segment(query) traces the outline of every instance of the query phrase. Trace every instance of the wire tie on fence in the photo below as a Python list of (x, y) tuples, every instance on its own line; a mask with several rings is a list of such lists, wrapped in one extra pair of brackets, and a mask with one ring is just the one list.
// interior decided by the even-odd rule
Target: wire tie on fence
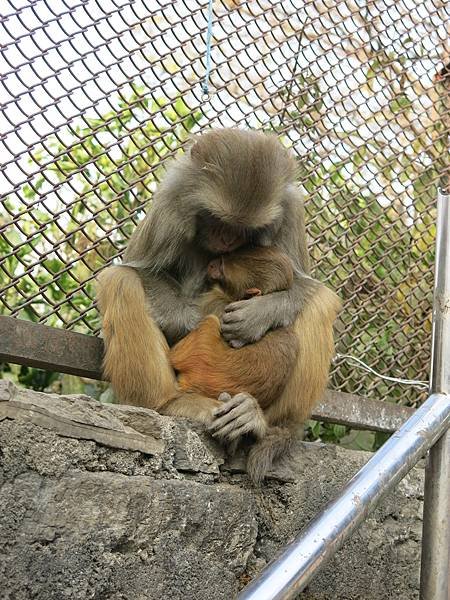
[(212, 37), (213, 15), (213, 0), (208, 0), (208, 20), (206, 42), (206, 69), (203, 83), (202, 84), (202, 101), (206, 101), (210, 98), (209, 89), (209, 81), (211, 69), (211, 59)]
[(376, 376), (380, 379), (396, 383), (418, 387), (422, 387), (428, 389), (429, 385), (428, 381), (418, 380), (410, 380), (401, 378), (397, 378), (383, 375), (376, 371), (360, 359), (352, 355), (336, 354), (332, 362), (335, 363), (342, 360), (345, 361), (353, 361), (357, 363), (360, 367)]

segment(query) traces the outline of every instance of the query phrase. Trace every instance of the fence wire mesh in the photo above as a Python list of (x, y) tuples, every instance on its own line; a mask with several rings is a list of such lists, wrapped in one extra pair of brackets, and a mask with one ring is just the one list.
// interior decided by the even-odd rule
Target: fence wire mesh
[[(213, 4), (212, 67), (209, 98), (203, 96), (201, 84), (205, 73), (207, 0), (2, 0), (0, 100), (2, 104), (0, 242), (0, 313), (88, 333), (99, 332), (93, 281), (98, 270), (119, 257), (163, 173), (164, 164), (186, 144), (190, 135), (212, 125), (272, 129), (298, 156), (299, 182), (305, 193), (310, 240), (316, 276), (338, 290), (345, 304), (337, 332), (337, 351), (358, 356), (384, 375), (428, 379), (436, 186), (448, 172), (449, 89), (446, 65), (450, 62), (450, 8), (445, 0), (216, 0)], [(419, 392), (380, 380), (346, 363), (336, 364), (331, 383), (337, 389), (414, 404)]]

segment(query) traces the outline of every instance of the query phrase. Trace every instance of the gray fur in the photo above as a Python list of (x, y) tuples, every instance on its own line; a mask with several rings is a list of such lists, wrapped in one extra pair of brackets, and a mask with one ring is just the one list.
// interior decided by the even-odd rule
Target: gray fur
[(293, 433), (289, 428), (275, 427), (271, 427), (268, 431), (265, 437), (255, 443), (249, 453), (247, 460), (247, 471), (249, 476), (254, 484), (260, 485), (275, 463), (282, 458), (284, 459), (289, 458), (293, 442)]
[(237, 312), (235, 321), (223, 331), (225, 339), (248, 343), (261, 338), (269, 329), (292, 324), (310, 294), (314, 293), (316, 282), (305, 276), (309, 274), (308, 254), (305, 242), (303, 208), (301, 196), (293, 183), (294, 161), (274, 137), (257, 132), (229, 129), (204, 133), (190, 151), (173, 162), (158, 190), (147, 216), (134, 232), (124, 256), (124, 264), (137, 269), (142, 280), (153, 316), (171, 344), (183, 337), (198, 324), (200, 317), (197, 301), (206, 285), (206, 265), (212, 255), (202, 246), (198, 228), (198, 215), (206, 210), (229, 225), (256, 231), (251, 243), (258, 245), (274, 245), (290, 256), (296, 273), (294, 284), (290, 290), (244, 301)]

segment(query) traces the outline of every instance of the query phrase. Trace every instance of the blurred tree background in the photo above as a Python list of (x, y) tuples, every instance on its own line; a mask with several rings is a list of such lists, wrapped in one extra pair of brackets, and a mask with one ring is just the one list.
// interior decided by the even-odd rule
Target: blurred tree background
[[(116, 259), (124, 248), (136, 224), (141, 218), (163, 168), (161, 162), (167, 155), (174, 155), (201, 119), (202, 112), (189, 110), (181, 98), (171, 104), (166, 99), (148, 100), (142, 87), (133, 86), (133, 92), (126, 99), (118, 95), (114, 103), (117, 108), (106, 113), (100, 118), (87, 119), (64, 132), (64, 136), (52, 137), (34, 151), (32, 161), (42, 166), (42, 171), (21, 189), (21, 193), (27, 201), (27, 208), (20, 216), (20, 227), (7, 226), (15, 209), (13, 201), (6, 199), (0, 211), (0, 226), (5, 226), (0, 238), (0, 250), (5, 258), (4, 267), (0, 272), (0, 286), (3, 296), (0, 314), (10, 314), (11, 310), (20, 318), (57, 327), (69, 327), (81, 333), (98, 332), (100, 327), (99, 315), (95, 307), (95, 276), (105, 263)], [(48, 372), (36, 368), (1, 364), (1, 375), (39, 391), (85, 392), (98, 397), (106, 388), (105, 384), (88, 381), (78, 377)], [(42, 196), (48, 198), (42, 209)]]

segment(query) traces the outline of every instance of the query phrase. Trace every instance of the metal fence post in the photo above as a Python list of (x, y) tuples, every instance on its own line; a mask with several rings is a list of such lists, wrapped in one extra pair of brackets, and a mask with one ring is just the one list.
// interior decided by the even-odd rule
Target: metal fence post
[[(425, 478), (425, 492), (422, 549), (420, 594), (420, 600), (449, 600), (450, 494), (450, 430), (448, 430), (430, 450)], [(439, 190), (437, 212), (435, 275), (433, 317), (432, 353), (430, 387), (430, 392), (446, 394), (450, 403), (450, 195)]]

